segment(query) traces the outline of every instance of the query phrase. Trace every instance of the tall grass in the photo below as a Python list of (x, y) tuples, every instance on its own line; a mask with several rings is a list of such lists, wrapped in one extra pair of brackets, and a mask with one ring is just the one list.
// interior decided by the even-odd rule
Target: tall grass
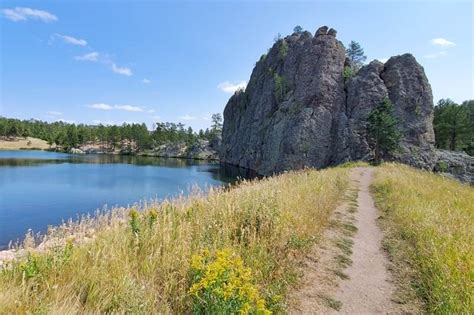
[(75, 227), (76, 232), (93, 230), (84, 243), (84, 236), (72, 238), (43, 252), (32, 250), (26, 258), (8, 265), (0, 274), (0, 313), (58, 313), (62, 314), (83, 313), (174, 313), (178, 314), (190, 312), (195, 302), (190, 294), (192, 283), (191, 258), (204, 251), (213, 255), (224, 249), (244, 265), (251, 273), (249, 288), (257, 288), (261, 299), (265, 300), (265, 308), (278, 312), (284, 309), (287, 289), (297, 278), (297, 265), (303, 255), (318, 238), (328, 223), (330, 214), (342, 197), (348, 183), (348, 169), (336, 168), (321, 171), (309, 170), (292, 172), (264, 180), (243, 183), (231, 190), (214, 190), (206, 195), (197, 193), (190, 197), (168, 202), (148, 204), (137, 212), (132, 209), (118, 209), (93, 220), (87, 220)]
[(424, 300), (429, 313), (444, 314), (474, 314), (473, 298), (474, 294), (474, 188), (437, 175), (394, 164), (386, 164), (377, 169), (376, 178), (373, 185), (378, 206), (383, 212), (383, 221), (389, 231), (386, 241), (390, 253), (396, 262), (405, 262), (411, 269), (413, 285), (418, 295)]

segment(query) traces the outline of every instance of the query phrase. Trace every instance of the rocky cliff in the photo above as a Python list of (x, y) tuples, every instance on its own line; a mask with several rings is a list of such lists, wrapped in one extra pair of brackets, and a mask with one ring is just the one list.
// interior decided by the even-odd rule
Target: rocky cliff
[(378, 61), (373, 61), (359, 70), (354, 77), (344, 78), (344, 67), (348, 65), (343, 44), (336, 40), (336, 30), (320, 27), (314, 36), (310, 32), (296, 33), (276, 42), (266, 55), (257, 62), (245, 91), (239, 91), (231, 97), (225, 109), (223, 135), (220, 156), (222, 161), (251, 169), (263, 175), (310, 166), (319, 168), (354, 160), (369, 160), (372, 154), (366, 139), (366, 123), (369, 112), (387, 96), (393, 104), (402, 136), (400, 153), (386, 158), (400, 161), (420, 168), (433, 169), (436, 160), (432, 122), (433, 103), (431, 88), (423, 69), (411, 54), (392, 57), (384, 64)]

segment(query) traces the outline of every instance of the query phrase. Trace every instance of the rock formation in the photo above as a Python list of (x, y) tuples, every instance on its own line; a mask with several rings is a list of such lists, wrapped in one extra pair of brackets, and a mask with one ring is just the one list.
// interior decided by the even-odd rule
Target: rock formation
[(444, 150), (436, 150), (436, 163), (434, 169), (434, 171), (441, 173), (445, 175), (459, 180), (474, 185), (474, 157), (462, 152), (456, 152)]
[(143, 152), (142, 155), (163, 157), (180, 158), (194, 159), (207, 160), (218, 160), (217, 146), (220, 140), (217, 139), (212, 141), (202, 140), (198, 140), (196, 143), (189, 145), (184, 142), (180, 142), (164, 144), (159, 146), (152, 151)]
[(263, 175), (309, 166), (319, 168), (354, 160), (369, 160), (372, 154), (366, 139), (366, 123), (369, 112), (387, 96), (392, 102), (402, 136), (400, 152), (388, 158), (426, 169), (433, 169), (436, 160), (432, 122), (433, 102), (431, 88), (423, 69), (411, 54), (392, 57), (384, 64), (376, 60), (363, 67), (351, 78), (344, 78), (344, 67), (348, 65), (343, 44), (336, 39), (336, 30), (323, 26), (317, 30), (315, 36), (308, 32), (296, 33), (277, 41), (266, 55), (257, 62), (245, 91), (239, 91), (230, 98), (224, 112), (224, 126), (220, 155), (221, 161), (251, 169)]

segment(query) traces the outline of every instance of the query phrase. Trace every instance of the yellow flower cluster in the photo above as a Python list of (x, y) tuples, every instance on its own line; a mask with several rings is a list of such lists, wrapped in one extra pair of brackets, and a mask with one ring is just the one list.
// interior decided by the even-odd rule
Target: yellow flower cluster
[[(238, 311), (242, 314), (272, 314), (266, 307), (264, 299), (260, 298), (258, 290), (252, 281), (252, 276), (250, 268), (245, 267), (241, 258), (233, 254), (229, 248), (216, 252), (215, 258), (211, 256), (208, 250), (204, 250), (201, 255), (193, 255), (191, 259), (191, 268), (196, 280), (190, 288), (189, 293), (199, 301), (205, 301), (206, 303), (223, 304), (225, 309), (227, 305), (239, 305), (239, 310), (232, 311)], [(205, 299), (211, 297), (210, 302)]]

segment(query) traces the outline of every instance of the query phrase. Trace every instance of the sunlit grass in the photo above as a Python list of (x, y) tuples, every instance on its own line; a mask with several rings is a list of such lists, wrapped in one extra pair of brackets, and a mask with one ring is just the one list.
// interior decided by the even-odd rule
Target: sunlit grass
[[(10, 314), (19, 313), (169, 313), (180, 314), (190, 312), (196, 302), (190, 292), (193, 282), (191, 263), (192, 257), (206, 250), (213, 255), (224, 249), (241, 258), (245, 270), (252, 270), (248, 284), (255, 287), (266, 308), (272, 311), (284, 310), (287, 290), (298, 279), (297, 266), (303, 256), (317, 240), (328, 223), (330, 215), (342, 198), (347, 187), (349, 168), (336, 168), (321, 171), (308, 170), (289, 173), (263, 180), (243, 183), (230, 190), (213, 190), (207, 195), (197, 193), (190, 197), (162, 203), (149, 203), (137, 212), (129, 209), (118, 209), (93, 219), (87, 219), (77, 225), (55, 231), (49, 238), (52, 244), (54, 240), (58, 245), (42, 253), (32, 249), (27, 257), (6, 267), (0, 274), (0, 311)], [(75, 235), (67, 244), (60, 240), (68, 238), (65, 234)]]
[(442, 314), (474, 314), (474, 189), (468, 185), (433, 174), (394, 164), (385, 164), (377, 169), (375, 181), (373, 185), (378, 206), (383, 212), (383, 222), (387, 231), (386, 245), (392, 258), (399, 264), (403, 264), (410, 269), (412, 285), (417, 293), (424, 301), (428, 312)]

